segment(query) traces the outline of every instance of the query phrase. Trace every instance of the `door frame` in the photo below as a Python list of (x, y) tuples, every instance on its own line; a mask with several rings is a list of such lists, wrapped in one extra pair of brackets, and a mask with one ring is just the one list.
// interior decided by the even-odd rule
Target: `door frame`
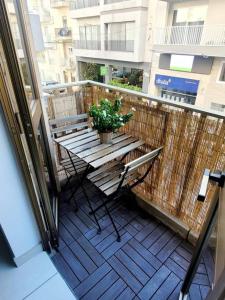
[(24, 86), (23, 80), (11, 31), (6, 5), (4, 1), (0, 1), (0, 25), (1, 29), (0, 36), (2, 49), (2, 53), (0, 86), (2, 90), (2, 97), (1, 101), (6, 119), (19, 159), (30, 196), (36, 219), (40, 232), (44, 250), (50, 250), (50, 244), (53, 248), (58, 246), (58, 238), (57, 221), (51, 208), (49, 196), (46, 183), (43, 174), (43, 169), (40, 158), (37, 143), (37, 134), (34, 129), (35, 124), (40, 124), (44, 137), (45, 149), (48, 156), (48, 163), (50, 167), (50, 176), (53, 176), (54, 191), (59, 192), (59, 185), (57, 180), (53, 158), (53, 154), (50, 149), (49, 140), (46, 130), (46, 115), (43, 115), (42, 105), (43, 105), (38, 78), (37, 63), (34, 54), (32, 36), (30, 30), (27, 9), (25, 1), (14, 1), (17, 17), (18, 24), (21, 31), (21, 37), (23, 46), (24, 54), (27, 60), (27, 64), (31, 78), (32, 90), (34, 97), (37, 101), (32, 112), (28, 104), (28, 101)]

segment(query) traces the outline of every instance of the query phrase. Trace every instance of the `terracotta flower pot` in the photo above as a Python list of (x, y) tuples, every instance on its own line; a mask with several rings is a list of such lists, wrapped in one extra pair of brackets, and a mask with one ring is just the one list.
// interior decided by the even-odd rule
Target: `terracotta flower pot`
[(112, 132), (108, 132), (106, 133), (99, 133), (101, 143), (104, 144), (111, 144), (112, 142), (112, 137), (113, 133)]

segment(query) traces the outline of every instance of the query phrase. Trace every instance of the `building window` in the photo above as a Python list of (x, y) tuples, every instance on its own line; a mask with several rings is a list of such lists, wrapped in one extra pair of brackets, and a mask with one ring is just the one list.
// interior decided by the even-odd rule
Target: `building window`
[(73, 48), (72, 47), (68, 47), (68, 50), (69, 54), (73, 54)]
[(118, 22), (106, 24), (106, 50), (117, 51), (126, 51), (130, 52), (134, 51), (134, 50), (135, 22), (134, 21), (130, 22)]
[(88, 25), (86, 26), (80, 26), (79, 29), (79, 39), (77, 47), (83, 49), (88, 49), (99, 50), (100, 48), (100, 26), (98, 25)]
[(63, 28), (67, 28), (67, 17), (65, 16), (63, 16), (62, 19)]
[(173, 12), (173, 26), (186, 25), (200, 25), (204, 24), (204, 20), (206, 19), (208, 7), (207, 5), (203, 5), (201, 6), (195, 6), (183, 8), (179, 8)]
[(217, 103), (212, 102), (211, 105), (211, 109), (217, 111), (217, 112), (221, 112), (224, 113), (225, 111), (225, 105)]
[(221, 70), (219, 76), (219, 81), (221, 82), (225, 82), (225, 62), (223, 62), (222, 65)]

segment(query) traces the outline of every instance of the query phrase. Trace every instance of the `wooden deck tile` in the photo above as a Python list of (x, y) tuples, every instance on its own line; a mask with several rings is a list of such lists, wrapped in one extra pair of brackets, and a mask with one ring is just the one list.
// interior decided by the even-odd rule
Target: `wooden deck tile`
[(55, 265), (57, 269), (61, 274), (71, 288), (72, 289), (73, 289), (80, 284), (80, 282), (79, 280), (73, 272), (69, 266), (63, 258), (60, 253), (57, 253), (52, 259), (52, 260)]
[(152, 222), (142, 229), (135, 237), (139, 242), (143, 241), (157, 226), (159, 224), (155, 221), (152, 221)]
[(115, 282), (112, 285), (99, 299), (100, 300), (104, 300), (115, 299), (123, 292), (126, 287), (126, 285), (124, 281), (120, 278)]
[(143, 285), (145, 285), (149, 279), (149, 278), (145, 272), (124, 252), (125, 251), (119, 250), (115, 255), (120, 261)]
[(72, 237), (72, 242), (75, 239), (79, 238), (82, 234), (80, 230), (75, 226), (67, 216), (63, 216), (61, 219), (61, 221), (64, 226), (68, 231)]
[(203, 286), (201, 285), (199, 286), (202, 298), (203, 299), (205, 299), (207, 296), (210, 290), (210, 287), (208, 286)]
[(105, 263), (100, 267), (88, 277), (88, 278), (81, 282), (81, 283), (75, 290), (75, 294), (80, 298), (82, 297), (92, 288), (103, 278), (112, 270), (108, 263)]
[(130, 271), (114, 256), (108, 260), (109, 263), (112, 267), (126, 283), (135, 293), (137, 293), (141, 290), (142, 286), (142, 285)]
[(114, 241), (109, 247), (102, 252), (103, 257), (106, 259), (107, 259), (113, 255), (114, 254), (125, 244), (133, 237), (127, 232), (122, 235), (121, 236), (121, 241), (119, 242), (118, 243), (115, 239)]
[(146, 259), (145, 259), (133, 248), (128, 244), (124, 244), (126, 245), (122, 248), (124, 251), (142, 270), (150, 277), (154, 274), (156, 270), (150, 265)]
[(152, 298), (152, 300), (162, 300), (166, 299), (170, 296), (177, 286), (179, 284), (180, 280), (175, 274), (171, 273), (170, 274), (157, 291)]
[[(80, 209), (75, 213), (72, 207), (65, 203), (60, 204), (59, 223), (59, 240), (60, 244), (59, 251), (51, 259), (79, 299), (124, 300), (139, 299), (170, 300), (178, 300), (181, 285), (187, 271), (192, 255), (193, 247), (183, 240), (161, 223), (139, 210), (131, 210), (122, 199), (118, 201), (112, 214), (121, 235), (121, 242), (116, 242), (116, 234), (109, 218), (102, 207), (97, 213), (102, 230), (101, 234), (97, 234), (97, 228), (92, 216), (88, 215), (90, 210), (81, 190), (75, 195)], [(214, 273), (214, 263), (211, 252), (207, 250), (195, 274), (188, 299), (190, 300), (205, 299), (209, 291)], [(86, 181), (85, 187), (94, 208), (101, 203), (98, 192)], [(65, 200), (69, 196), (65, 192)]]
[(202, 300), (202, 298), (200, 290), (199, 285), (192, 284), (190, 288), (189, 296), (190, 300)]
[(183, 280), (185, 278), (185, 274), (186, 274), (185, 270), (173, 261), (172, 259), (168, 258), (165, 263), (166, 266), (181, 279)]
[(162, 248), (163, 247), (159, 252), (157, 255), (157, 258), (162, 262), (166, 261), (166, 260), (177, 247), (181, 242), (181, 238), (177, 236), (174, 236), (166, 245), (164, 248), (162, 244)]
[(117, 273), (113, 270), (112, 270), (106, 275), (92, 288), (82, 299), (86, 300), (95, 299), (99, 299), (99, 297), (103, 295), (119, 277)]
[(60, 221), (59, 224), (59, 234), (61, 238), (64, 242), (65, 244), (70, 245), (74, 240), (71, 234), (70, 233), (64, 226)]
[(135, 295), (133, 291), (128, 287), (121, 293), (121, 295), (117, 298), (115, 299), (120, 300), (131, 300), (133, 299)]
[(70, 248), (75, 256), (76, 256), (79, 261), (82, 265), (88, 272), (90, 274), (96, 270), (97, 268), (96, 264), (93, 261), (81, 246), (75, 240), (70, 246)]
[(66, 247), (61, 251), (63, 252), (60, 252), (64, 259), (70, 267), (75, 274), (77, 278), (81, 281), (88, 277), (88, 273), (86, 270), (79, 261), (74, 255), (70, 248)]
[(96, 249), (97, 248), (93, 247), (91, 243), (83, 236), (81, 236), (77, 241), (84, 250), (95, 263), (98, 267), (102, 265), (103, 264), (105, 260), (103, 258)]
[(162, 263), (144, 247), (134, 239), (133, 239), (129, 241), (129, 243), (144, 259), (148, 262), (157, 270), (161, 267)]
[(150, 252), (155, 255), (159, 253), (159, 251), (162, 251), (162, 249), (168, 242), (173, 236), (173, 233), (169, 230), (167, 230), (158, 240), (158, 241), (153, 244), (149, 249)]
[(162, 235), (166, 230), (166, 227), (163, 225), (161, 224), (153, 230), (146, 238), (147, 239), (143, 240), (143, 243), (142, 243), (146, 248), (150, 248)]
[(164, 266), (162, 266), (154, 275), (149, 281), (143, 288), (138, 295), (140, 299), (146, 300), (147, 299), (151, 299), (151, 298), (156, 292), (167, 278), (169, 276), (170, 272), (168, 268)]

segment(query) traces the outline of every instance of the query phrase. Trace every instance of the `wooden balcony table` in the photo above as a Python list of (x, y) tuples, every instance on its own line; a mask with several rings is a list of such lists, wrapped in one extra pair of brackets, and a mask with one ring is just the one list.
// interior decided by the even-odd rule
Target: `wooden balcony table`
[[(136, 172), (138, 167), (147, 162), (153, 161), (155, 157), (159, 154), (161, 148), (151, 152), (133, 161), (126, 165), (122, 162), (126, 155), (144, 144), (144, 142), (130, 135), (121, 132), (113, 133), (112, 144), (101, 144), (98, 132), (92, 128), (88, 128), (54, 139), (57, 144), (65, 149), (69, 158), (66, 163), (70, 163), (70, 168), (74, 171), (73, 174), (78, 175), (78, 184), (71, 196), (72, 199), (78, 187), (81, 187), (90, 207), (91, 211), (90, 213), (93, 215), (98, 226), (98, 232), (101, 233), (101, 228), (98, 222), (95, 212), (100, 208), (104, 206), (109, 217), (117, 234), (117, 240), (120, 241), (120, 236), (106, 204), (108, 201), (112, 201), (113, 197), (118, 190), (133, 180), (136, 180), (135, 185), (143, 181), (147, 173), (142, 176)], [(92, 206), (86, 191), (83, 185), (83, 181), (86, 177), (109, 199), (106, 201), (103, 200), (103, 204), (93, 210)], [(91, 173), (89, 171), (92, 169), (98, 169)], [(147, 171), (150, 172), (150, 166)], [(78, 209), (77, 204), (76, 207)]]

